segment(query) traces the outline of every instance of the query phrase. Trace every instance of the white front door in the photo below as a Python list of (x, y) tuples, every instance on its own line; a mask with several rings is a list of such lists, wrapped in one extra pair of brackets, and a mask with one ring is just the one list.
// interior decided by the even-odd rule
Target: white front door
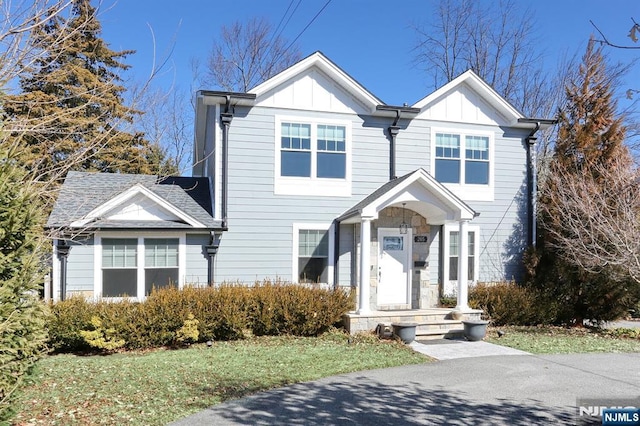
[(400, 234), (398, 228), (380, 228), (378, 231), (378, 248), (379, 246), (378, 270), (377, 305), (399, 305), (410, 304), (410, 286), (411, 270), (410, 265), (412, 242), (411, 229), (408, 229), (407, 234)]

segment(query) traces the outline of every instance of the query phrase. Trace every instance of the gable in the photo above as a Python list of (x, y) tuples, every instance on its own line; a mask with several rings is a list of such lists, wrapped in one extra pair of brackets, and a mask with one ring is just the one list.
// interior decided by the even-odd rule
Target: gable
[(119, 221), (166, 221), (179, 222), (183, 221), (182, 219), (146, 196), (142, 193), (138, 193), (129, 199), (105, 212), (101, 216), (102, 220)]
[(272, 89), (265, 94), (257, 98), (256, 106), (264, 106), (300, 109), (314, 111), (320, 111), (345, 113), (368, 114), (369, 110), (318, 68), (314, 67), (300, 74), (294, 78)]
[(83, 226), (92, 221), (105, 221), (105, 216), (118, 219), (114, 222), (129, 222), (128, 217), (145, 217), (144, 221), (163, 221), (163, 217), (171, 218), (168, 222), (183, 222), (193, 227), (202, 228), (206, 226), (182, 210), (158, 195), (148, 188), (140, 184), (136, 184), (130, 188), (98, 206), (87, 214), (81, 219), (76, 221), (71, 224), (73, 226)]
[(464, 83), (453, 88), (428, 104), (416, 118), (419, 118), (449, 122), (462, 122), (474, 124), (505, 126), (511, 124), (511, 120), (508, 119), (495, 108), (486, 101), (474, 90), (468, 85)]
[(256, 106), (264, 106), (300, 109), (314, 111), (324, 111), (331, 112), (365, 114), (369, 113), (368, 109), (320, 70), (315, 67), (305, 71), (294, 78), (272, 89), (265, 94), (257, 98)]
[(455, 122), (462, 122), (474, 124), (494, 125), (524, 127), (530, 127), (530, 124), (523, 124), (519, 121), (525, 117), (481, 78), (470, 69), (419, 101), (412, 106), (421, 110), (417, 117), (428, 119)]
[(316, 52), (255, 87), (250, 92), (256, 95), (255, 105), (321, 111), (366, 114), (373, 114), (382, 102), (359, 83), (327, 58), (321, 52)]

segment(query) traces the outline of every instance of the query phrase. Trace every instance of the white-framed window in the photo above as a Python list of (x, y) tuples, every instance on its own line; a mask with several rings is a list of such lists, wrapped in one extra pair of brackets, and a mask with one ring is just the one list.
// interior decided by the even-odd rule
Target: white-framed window
[(307, 224), (301, 223), (293, 225), (293, 240), (292, 279), (297, 282), (303, 283), (333, 284), (333, 261), (334, 257), (332, 227), (330, 224)]
[[(443, 274), (445, 286), (444, 293), (449, 294), (453, 293), (458, 279), (458, 266), (460, 261), (460, 249), (459, 226), (456, 222), (455, 224), (447, 224), (443, 226)], [(467, 241), (467, 280), (470, 282), (476, 282), (479, 278), (479, 248), (480, 228), (476, 225), (467, 225), (468, 238)]]
[(171, 286), (183, 287), (184, 282), (186, 259), (186, 234), (176, 234), (169, 236), (160, 236), (155, 233), (147, 233), (134, 237), (116, 232), (96, 233), (94, 249), (94, 269), (95, 283), (94, 294), (98, 297), (106, 297), (111, 298), (128, 297), (143, 299), (150, 294), (153, 288), (161, 288)]
[(431, 170), (435, 178), (465, 200), (490, 201), (494, 200), (494, 146), (492, 133), (479, 131), (465, 131), (446, 129), (432, 129), (432, 152)]
[(275, 176), (274, 192), (278, 194), (289, 195), (351, 196), (351, 122), (331, 120), (308, 120), (297, 117), (276, 117)]

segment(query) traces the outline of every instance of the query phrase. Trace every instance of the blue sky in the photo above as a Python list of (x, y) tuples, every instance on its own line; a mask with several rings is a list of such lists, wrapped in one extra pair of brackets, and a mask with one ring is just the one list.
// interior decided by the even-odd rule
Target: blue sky
[[(298, 43), (304, 57), (319, 49), (373, 93), (388, 104), (399, 105), (405, 102), (411, 104), (434, 90), (426, 77), (413, 63), (416, 35), (411, 25), (430, 22), (436, 1), (404, 0), (387, 1), (371, 0), (333, 0), (316, 20), (299, 38)], [(167, 65), (155, 84), (166, 87), (175, 84), (184, 89), (192, 88), (191, 58), (198, 58), (205, 63), (213, 39), (222, 25), (256, 16), (268, 18), (276, 26), (291, 0), (240, 0), (229, 2), (206, 0), (121, 0), (114, 2), (103, 0), (100, 17), (103, 27), (103, 38), (114, 49), (132, 49), (138, 52), (125, 60), (133, 67), (128, 76), (135, 80), (145, 79), (151, 71), (155, 55), (156, 61), (166, 57), (169, 49), (174, 48)], [(626, 35), (632, 24), (631, 16), (640, 21), (640, 1), (636, 0), (522, 0), (520, 4), (533, 10), (537, 21), (538, 40), (545, 65), (552, 69), (560, 55), (582, 53), (590, 34), (595, 31), (588, 21), (593, 20), (612, 42), (628, 45), (632, 43)], [(282, 34), (290, 40), (294, 39), (325, 4), (327, 0), (303, 0)], [(616, 60), (627, 61), (640, 57), (640, 50), (612, 50), (611, 54)], [(637, 86), (640, 81), (640, 67), (636, 67), (628, 76), (626, 83)], [(210, 87), (193, 87), (193, 89), (214, 89)]]

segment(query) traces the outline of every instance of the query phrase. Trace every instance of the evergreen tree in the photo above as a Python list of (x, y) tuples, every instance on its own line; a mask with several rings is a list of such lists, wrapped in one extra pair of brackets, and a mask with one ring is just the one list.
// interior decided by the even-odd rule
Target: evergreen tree
[[(630, 279), (623, 279), (606, 265), (596, 270), (585, 270), (573, 252), (561, 249), (566, 242), (587, 246), (594, 243), (594, 236), (584, 232), (575, 232), (567, 215), (584, 214), (575, 210), (557, 207), (575, 205), (574, 200), (557, 198), (576, 196), (573, 192), (564, 190), (578, 181), (583, 187), (586, 182), (599, 190), (595, 192), (607, 194), (607, 176), (618, 167), (631, 168), (631, 158), (625, 143), (625, 129), (622, 118), (616, 114), (616, 103), (613, 98), (612, 77), (607, 71), (606, 63), (600, 48), (596, 48), (594, 41), (590, 40), (576, 79), (566, 87), (566, 107), (560, 111), (558, 135), (554, 154), (550, 163), (550, 176), (545, 182), (540, 199), (542, 228), (539, 237), (537, 252), (532, 257), (532, 283), (543, 291), (550, 299), (559, 302), (559, 322), (582, 325), (584, 319), (603, 321), (615, 319), (624, 314), (637, 297), (637, 286), (632, 284)], [(611, 192), (610, 198), (619, 196)]]
[(0, 424), (12, 414), (11, 402), (22, 381), (23, 376), (33, 365), (41, 353), (46, 338), (43, 303), (38, 299), (44, 276), (39, 267), (42, 255), (40, 248), (41, 218), (34, 186), (26, 179), (24, 171), (13, 157), (3, 147), (0, 151)]
[(142, 133), (126, 131), (140, 112), (124, 104), (123, 96), (126, 90), (119, 74), (130, 67), (121, 61), (134, 51), (112, 51), (100, 37), (101, 25), (89, 0), (74, 0), (70, 16), (66, 19), (58, 14), (45, 25), (34, 29), (30, 41), (39, 53), (26, 73), (20, 76), (21, 94), (4, 98), (5, 119), (14, 139), (20, 140), (23, 163), (42, 180), (57, 179), (69, 169), (106, 172), (149, 173), (158, 172), (160, 162)]

